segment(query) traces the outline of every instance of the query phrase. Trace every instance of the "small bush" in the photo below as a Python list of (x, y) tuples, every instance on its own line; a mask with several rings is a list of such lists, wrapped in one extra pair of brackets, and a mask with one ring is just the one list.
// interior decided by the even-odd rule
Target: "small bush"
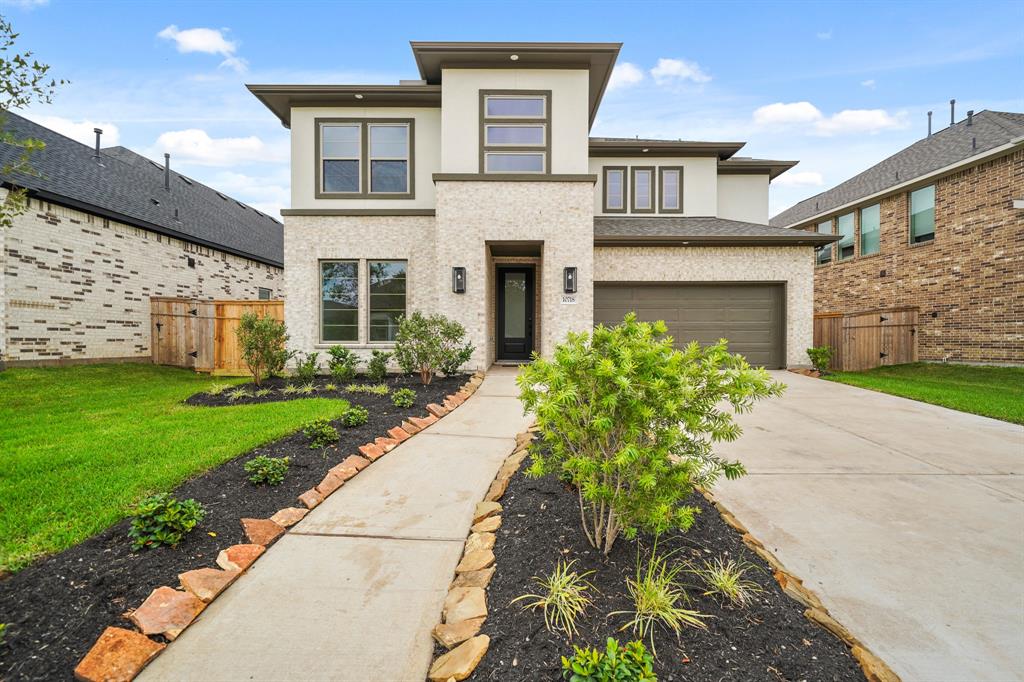
[(323, 390), (329, 392), (333, 392), (338, 390), (338, 386), (336, 384), (332, 383), (328, 383), (324, 385)]
[(266, 397), (272, 393), (272, 390), (268, 388), (262, 388), (255, 391), (253, 395), (258, 398)]
[(834, 354), (834, 349), (827, 345), (809, 348), (806, 351), (806, 352), (815, 370), (821, 373), (826, 373), (829, 367), (832, 358)]
[(575, 654), (570, 658), (562, 656), (562, 678), (571, 682), (656, 682), (657, 678), (653, 671), (653, 659), (640, 641), (631, 641), (622, 649), (616, 639), (608, 638), (604, 652), (588, 647), (584, 648), (574, 647)]
[(738, 562), (732, 559), (726, 560), (720, 557), (711, 562), (703, 561), (703, 568), (694, 569), (690, 571), (701, 578), (707, 587), (704, 596), (719, 596), (735, 606), (745, 606), (752, 600), (754, 595), (763, 591), (759, 584), (744, 577), (747, 571), (753, 569), (753, 565), (747, 562)]
[(129, 535), (132, 540), (133, 551), (164, 545), (175, 546), (202, 521), (205, 515), (205, 509), (195, 499), (179, 500), (166, 493), (160, 493), (145, 498), (133, 509)]
[(373, 350), (372, 354), (367, 366), (367, 377), (374, 381), (383, 381), (387, 375), (387, 366), (392, 354), (381, 350)]
[(556, 629), (563, 631), (570, 639), (576, 634), (576, 620), (592, 603), (589, 592), (595, 588), (587, 579), (595, 571), (587, 571), (581, 574), (571, 569), (577, 560), (566, 562), (560, 559), (551, 575), (542, 577), (535, 576), (531, 579), (541, 587), (541, 593), (523, 595), (512, 600), (512, 603), (527, 599), (532, 600), (524, 605), (524, 609), (543, 609), (546, 629), (551, 633)]
[(294, 371), (294, 375), (298, 382), (302, 384), (309, 384), (314, 382), (319, 372), (318, 352), (300, 353), (296, 355), (296, 365)]
[(9, 624), (4, 623), (0, 623), (0, 644), (4, 643), (3, 642), (4, 637)]
[(368, 421), (368, 409), (357, 405), (351, 405), (342, 417), (342, 421), (345, 427), (352, 428), (366, 424)]
[(319, 418), (307, 422), (302, 428), (304, 435), (310, 439), (310, 449), (322, 449), (331, 445), (339, 440), (339, 434), (336, 428), (326, 418)]
[(438, 371), (448, 375), (455, 374), (471, 357), (475, 347), (470, 343), (463, 343), (466, 335), (465, 329), (462, 325), (439, 314), (428, 317), (417, 312), (401, 320), (395, 341), (395, 359), (404, 372), (411, 374), (418, 373), (424, 385), (429, 384)]
[(380, 383), (382, 384), (350, 384), (344, 389), (348, 392), (355, 393), (364, 393), (378, 395), (386, 395), (389, 393), (389, 389), (386, 384)]
[(347, 348), (342, 346), (332, 346), (328, 351), (328, 368), (331, 375), (335, 380), (340, 382), (349, 381), (355, 377), (358, 358), (354, 352)]
[(316, 390), (315, 386), (311, 383), (307, 383), (298, 388), (298, 393), (305, 396), (312, 395)]
[(400, 388), (392, 393), (392, 401), (395, 406), (401, 408), (409, 408), (413, 406), (416, 398), (416, 394), (414, 390), (407, 388)]
[(249, 392), (243, 388), (238, 388), (231, 391), (227, 394), (227, 398), (229, 402), (235, 402), (241, 399), (246, 398), (250, 396)]
[(282, 393), (287, 396), (294, 395), (298, 394), (300, 389), (297, 385), (292, 384), (288, 384), (282, 389)]
[(231, 384), (214, 384), (205, 392), (211, 396), (217, 396), (232, 388)]
[(285, 349), (289, 337), (284, 323), (268, 315), (261, 317), (249, 311), (242, 315), (236, 330), (242, 359), (252, 374), (255, 385), (260, 387), (262, 379), (281, 372), (292, 354)]
[(263, 484), (275, 486), (283, 482), (291, 461), (286, 457), (274, 458), (261, 455), (253, 458), (244, 464), (244, 470), (249, 474), (248, 480), (254, 484)]

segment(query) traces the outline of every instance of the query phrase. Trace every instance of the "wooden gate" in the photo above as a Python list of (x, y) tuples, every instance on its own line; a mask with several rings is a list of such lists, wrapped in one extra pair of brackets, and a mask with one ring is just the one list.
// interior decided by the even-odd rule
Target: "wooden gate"
[(241, 357), (236, 331), (242, 313), (251, 312), (262, 316), (269, 315), (279, 320), (284, 320), (284, 301), (209, 301), (194, 299), (151, 297), (151, 354), (153, 363), (190, 368), (203, 372), (226, 375), (247, 375), (248, 371)]
[(918, 358), (916, 337), (918, 312), (917, 307), (903, 307), (848, 313), (834, 313), (814, 314), (814, 346), (829, 345), (835, 350), (829, 368), (839, 371), (861, 371), (884, 365), (891, 365), (916, 362)]

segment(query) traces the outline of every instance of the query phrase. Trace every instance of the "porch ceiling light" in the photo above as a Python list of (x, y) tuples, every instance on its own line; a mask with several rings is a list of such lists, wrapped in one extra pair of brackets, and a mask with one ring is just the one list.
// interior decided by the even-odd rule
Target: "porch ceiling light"
[(356, 93), (354, 96), (355, 98), (360, 100), (364, 98), (364, 95), (362, 94)]
[(520, 56), (516, 54), (512, 54), (511, 56), (510, 54), (510, 60), (514, 61), (518, 61), (519, 57)]
[(569, 294), (573, 294), (577, 292), (577, 267), (570, 266), (564, 268), (564, 274), (563, 278), (564, 282), (564, 293)]
[(466, 291), (466, 267), (452, 267), (452, 292), (458, 294), (464, 294)]

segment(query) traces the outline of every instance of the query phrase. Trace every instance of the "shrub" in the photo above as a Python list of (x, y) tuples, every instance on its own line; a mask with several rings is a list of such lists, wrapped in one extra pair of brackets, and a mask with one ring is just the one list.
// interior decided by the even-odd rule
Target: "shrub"
[(162, 545), (175, 546), (202, 521), (205, 515), (205, 509), (195, 499), (179, 500), (167, 493), (160, 493), (145, 498), (133, 509), (129, 535), (132, 540), (133, 551)]
[(363, 425), (368, 422), (368, 409), (357, 405), (351, 405), (342, 416), (342, 421), (345, 427), (351, 428)]
[(657, 678), (653, 671), (653, 659), (640, 641), (631, 641), (622, 650), (617, 640), (608, 637), (605, 651), (601, 652), (596, 649), (574, 647), (575, 652), (572, 658), (562, 657), (562, 678), (571, 682), (656, 682)]
[(447, 375), (454, 374), (471, 358), (474, 348), (471, 343), (463, 343), (466, 333), (462, 325), (439, 314), (427, 317), (417, 312), (401, 320), (395, 341), (394, 357), (404, 372), (411, 374), (419, 373), (423, 385), (429, 384), (439, 371)]
[(829, 367), (832, 358), (834, 354), (834, 349), (826, 344), (822, 346), (808, 348), (806, 352), (815, 370), (821, 373), (826, 373)]
[(282, 389), (282, 393), (288, 396), (298, 394), (300, 390), (299, 387), (293, 384), (288, 384)]
[(620, 532), (632, 537), (639, 528), (655, 534), (674, 528), (688, 529), (698, 509), (685, 503), (697, 484), (709, 489), (721, 474), (733, 479), (746, 472), (740, 463), (720, 459), (712, 451), (715, 442), (735, 440), (742, 432), (725, 405), (737, 412), (748, 411), (756, 400), (781, 394), (784, 386), (772, 380), (766, 369), (752, 369), (742, 356), (728, 354), (725, 340), (703, 349), (695, 341), (682, 350), (675, 349), (664, 322), (642, 323), (630, 312), (621, 324), (609, 329), (601, 325), (591, 333), (570, 333), (549, 359), (539, 357), (520, 370), (517, 380), (524, 409), (535, 414), (543, 441), (531, 447), (530, 476), (552, 474), (567, 478), (579, 493), (583, 530), (590, 544), (608, 554)]
[(291, 462), (288, 457), (273, 458), (261, 455), (253, 458), (244, 464), (245, 471), (249, 474), (248, 480), (254, 484), (264, 484), (274, 486), (282, 484)]
[(323, 449), (338, 441), (339, 434), (336, 428), (326, 418), (319, 418), (307, 422), (302, 428), (304, 435), (310, 439), (310, 449)]
[(524, 605), (524, 609), (543, 609), (546, 629), (551, 633), (556, 629), (563, 631), (570, 638), (576, 634), (576, 620), (592, 603), (589, 593), (595, 587), (586, 579), (595, 571), (587, 571), (581, 574), (571, 569), (577, 560), (566, 562), (560, 559), (551, 575), (543, 577), (534, 576), (532, 580), (542, 588), (540, 593), (523, 595), (512, 600), (512, 603), (528, 599), (533, 600)]
[(328, 351), (329, 358), (328, 363), (329, 372), (336, 381), (348, 381), (355, 377), (358, 358), (354, 352), (347, 348), (342, 346), (332, 346)]
[(10, 624), (4, 623), (0, 623), (0, 644), (2, 644), (7, 629)]
[(344, 389), (348, 392), (355, 393), (364, 393), (378, 395), (386, 395), (389, 393), (389, 389), (386, 384), (380, 383), (382, 384), (350, 384)]
[(205, 392), (211, 396), (217, 396), (232, 388), (231, 384), (214, 384)]
[(253, 395), (258, 398), (266, 397), (272, 393), (272, 390), (268, 388), (262, 388), (255, 391)]
[(316, 389), (313, 383), (307, 383), (298, 388), (298, 393), (305, 396), (312, 395)]
[(264, 377), (280, 373), (292, 354), (285, 349), (289, 337), (284, 323), (268, 315), (261, 317), (249, 311), (242, 315), (236, 330), (242, 358), (252, 375), (255, 384), (259, 387)]
[(694, 569), (690, 571), (701, 578), (707, 587), (704, 596), (719, 596), (735, 606), (745, 606), (752, 600), (754, 595), (763, 591), (759, 584), (744, 577), (747, 571), (753, 569), (753, 565), (747, 562), (738, 562), (732, 559), (726, 560), (720, 557), (711, 562), (703, 561), (703, 568)]
[(406, 388), (400, 388), (392, 393), (392, 401), (395, 406), (401, 408), (410, 408), (415, 404), (416, 394), (412, 389)]
[(332, 383), (328, 383), (324, 385), (323, 390), (329, 392), (333, 392), (338, 390), (338, 386), (336, 384)]
[(373, 350), (367, 365), (367, 376), (374, 381), (383, 381), (387, 375), (387, 367), (392, 354), (381, 350)]
[(296, 363), (294, 371), (294, 375), (297, 381), (302, 384), (309, 384), (314, 382), (319, 372), (318, 352), (310, 353), (298, 353), (296, 357)]
[(250, 396), (249, 392), (246, 389), (242, 388), (238, 388), (231, 391), (227, 394), (227, 398), (229, 402), (233, 402)]

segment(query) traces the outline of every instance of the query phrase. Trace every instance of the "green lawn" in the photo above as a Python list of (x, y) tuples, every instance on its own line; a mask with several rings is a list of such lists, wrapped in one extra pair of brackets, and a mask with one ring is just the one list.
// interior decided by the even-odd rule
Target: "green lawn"
[(35, 557), (72, 546), (123, 518), (133, 503), (146, 493), (170, 490), (193, 475), (209, 469), (255, 447), (295, 431), (303, 421), (318, 417), (334, 417), (345, 409), (345, 401), (313, 399), (271, 404), (212, 408), (190, 407), (180, 404), (183, 399), (216, 383), (238, 383), (244, 380), (215, 379), (186, 370), (138, 364), (122, 364), (33, 369), (11, 369), (0, 373), (0, 572), (19, 570)]
[(915, 363), (878, 368), (863, 372), (837, 372), (824, 377), (830, 380), (913, 399), (950, 408), (1024, 425), (1024, 367), (971, 366), (927, 363)]

